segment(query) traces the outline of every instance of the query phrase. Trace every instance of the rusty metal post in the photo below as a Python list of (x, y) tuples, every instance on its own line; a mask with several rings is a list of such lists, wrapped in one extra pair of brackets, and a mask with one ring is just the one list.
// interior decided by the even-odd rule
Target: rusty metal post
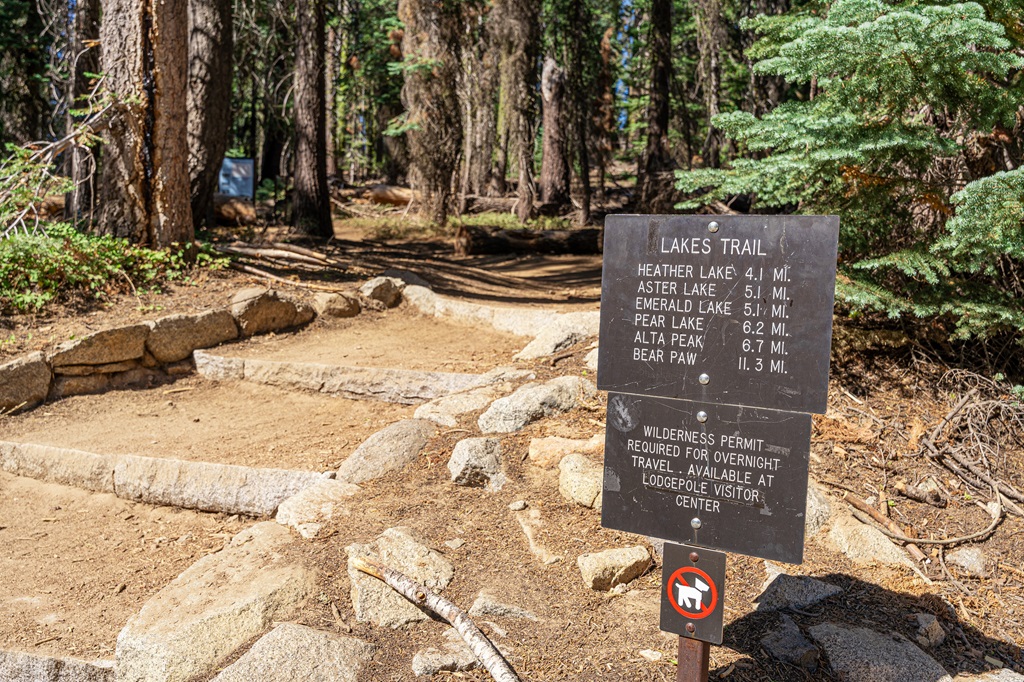
[(709, 674), (709, 664), (710, 644), (686, 637), (679, 636), (678, 655), (677, 682), (707, 682)]

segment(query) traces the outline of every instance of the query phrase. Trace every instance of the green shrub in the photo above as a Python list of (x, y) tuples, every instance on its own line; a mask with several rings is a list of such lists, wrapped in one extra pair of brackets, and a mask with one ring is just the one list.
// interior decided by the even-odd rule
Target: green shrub
[(177, 247), (160, 251), (135, 246), (124, 239), (83, 234), (65, 223), (48, 225), (45, 234), (16, 235), (0, 242), (0, 311), (5, 314), (35, 312), (55, 301), (68, 302), (77, 300), (98, 301), (113, 293), (145, 291), (159, 286), (162, 282), (186, 279), (194, 267), (222, 268), (227, 261), (201, 248), (193, 264), (187, 249)]

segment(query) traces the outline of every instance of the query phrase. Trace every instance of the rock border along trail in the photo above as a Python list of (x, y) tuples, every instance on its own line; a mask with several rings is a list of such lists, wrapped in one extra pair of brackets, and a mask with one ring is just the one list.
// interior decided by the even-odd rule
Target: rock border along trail
[[(0, 365), (0, 409), (24, 409), (40, 401), (198, 372), (190, 381), (253, 382), (283, 390), (415, 406), (414, 414), (388, 422), (328, 471), (275, 469), (83, 451), (29, 443), (0, 442), (0, 470), (140, 502), (266, 518), (231, 538), (222, 550), (202, 558), (150, 597), (120, 631), (113, 660), (94, 662), (0, 650), (0, 680), (119, 682), (258, 679), (407, 679), (478, 667), (461, 641), (389, 589), (346, 566), (346, 557), (375, 556), (436, 590), (458, 597), (514, 666), (535, 667), (552, 641), (601, 631), (611, 638), (609, 660), (565, 657), (544, 664), (554, 679), (665, 679), (675, 673), (658, 649), (669, 650), (656, 631), (658, 540), (617, 533), (598, 534), (604, 425), (599, 420), (601, 399), (593, 384), (598, 312), (490, 306), (437, 295), (425, 287), (377, 277), (344, 301), (318, 297), (315, 307), (266, 289), (239, 292), (229, 312), (168, 319), (115, 334), (100, 332), (51, 354), (38, 354)], [(523, 336), (519, 353), (479, 374), (276, 360), (206, 348), (237, 338), (304, 325), (317, 315), (347, 317), (366, 306), (392, 307), (404, 303), (405, 309), (439, 321)], [(820, 619), (811, 627), (786, 615), (780, 624), (768, 625), (763, 650), (793, 666), (798, 680), (820, 665), (854, 682), (902, 679), (952, 680), (921, 642), (936, 646), (943, 629), (921, 615), (922, 638), (916, 644), (879, 622), (871, 630)], [(847, 598), (847, 581), (811, 578), (790, 567), (750, 560), (741, 565), (767, 573), (760, 606), (736, 601), (728, 619), (769, 618), (781, 610), (805, 615)], [(811, 556), (830, 556), (859, 566), (866, 544), (889, 541), (836, 509), (817, 485), (808, 489), (807, 532)], [(917, 581), (902, 555), (878, 551), (873, 566), (896, 582)], [(435, 533), (421, 533), (432, 497), (451, 514)], [(556, 593), (579, 603), (568, 616), (545, 606), (545, 598)], [(885, 660), (866, 660), (862, 651), (878, 638), (885, 643)], [(386, 517), (380, 509), (403, 495), (409, 504)], [(571, 348), (578, 357), (561, 372), (554, 360)], [(956, 679), (1024, 680), (1006, 669), (996, 676)], [(404, 514), (419, 527), (380, 525)], [(351, 607), (338, 608), (338, 589), (350, 590)], [(472, 575), (497, 566), (482, 586)], [(169, 340), (153, 341), (161, 329), (175, 330)], [(474, 529), (489, 539), (481, 555)], [(442, 540), (450, 524), (464, 535)], [(486, 508), (488, 528), (471, 511)], [(383, 514), (371, 535), (367, 519)], [(742, 663), (732, 655), (728, 675)], [(573, 418), (571, 433), (560, 423)]]

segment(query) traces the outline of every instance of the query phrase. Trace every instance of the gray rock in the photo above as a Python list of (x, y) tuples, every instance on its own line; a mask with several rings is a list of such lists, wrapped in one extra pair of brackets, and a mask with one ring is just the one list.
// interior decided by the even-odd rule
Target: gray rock
[(429, 648), (416, 654), (413, 659), (412, 666), (413, 671), (416, 676), (431, 676), (443, 671), (455, 672), (466, 671), (479, 668), (480, 664), (471, 650), (455, 629), (449, 628), (443, 636), (448, 640), (443, 649)]
[(427, 288), (431, 288), (429, 282), (417, 274), (411, 271), (395, 269), (386, 269), (383, 273), (383, 277), (400, 280), (406, 285), (413, 285)]
[(296, 327), (306, 323), (315, 318), (315, 312), (311, 306), (294, 301), (274, 290), (261, 288), (247, 288), (236, 293), (232, 300), (230, 311), (237, 323), (242, 336), (247, 337), (263, 333)]
[(578, 557), (577, 563), (585, 585), (592, 590), (607, 591), (620, 584), (626, 584), (641, 576), (652, 564), (651, 555), (645, 546), (635, 546), (633, 547), (608, 550), (600, 552), (582, 555)]
[(356, 682), (360, 671), (372, 657), (375, 648), (371, 645), (355, 638), (341, 636), (292, 623), (282, 623), (258, 640), (244, 655), (214, 678), (213, 682), (250, 682), (257, 680), (268, 682)]
[(0, 413), (14, 410), (31, 408), (45, 400), (49, 392), (52, 377), (50, 367), (42, 352), (34, 352), (0, 365)]
[(829, 522), (832, 512), (832, 507), (828, 498), (824, 493), (812, 480), (808, 482), (805, 523), (805, 536), (810, 537), (815, 535)]
[(598, 370), (599, 348), (594, 348), (585, 356), (584, 361), (586, 368), (595, 372)]
[(501, 489), (506, 479), (501, 467), (501, 441), (496, 438), (468, 438), (458, 442), (454, 448), (448, 464), (452, 482), (461, 486), (488, 486), (493, 490)]
[(101, 365), (68, 365), (57, 368), (56, 373), (58, 377), (65, 376), (88, 376), (96, 374), (112, 374), (131, 370), (139, 367), (141, 362), (134, 360)]
[(944, 560), (946, 564), (954, 566), (972, 577), (983, 578), (990, 576), (990, 569), (988, 560), (983, 550), (977, 547), (964, 547), (951, 552), (945, 555)]
[(563, 314), (541, 329), (534, 339), (521, 351), (514, 358), (524, 360), (549, 356), (599, 334), (600, 314), (597, 310), (591, 312), (576, 312)]
[(338, 471), (338, 480), (353, 483), (360, 483), (380, 477), (392, 471), (400, 469), (415, 460), (435, 431), (435, 424), (424, 420), (411, 419), (397, 422), (373, 434), (356, 449), (341, 465)]
[(266, 469), (192, 461), (124, 455), (116, 457), (114, 471), (115, 492), (120, 497), (135, 501), (215, 512), (235, 513), (259, 516), (272, 516), (281, 503), (302, 490), (322, 481), (320, 473), (294, 470)]
[(241, 358), (220, 356), (197, 350), (193, 355), (197, 373), (205, 378), (216, 381), (235, 380), (244, 380), (244, 373), (245, 361)]
[(663, 560), (664, 552), (665, 540), (648, 536), (647, 540), (651, 543), (652, 553), (659, 561)]
[(55, 400), (78, 395), (87, 395), (105, 392), (110, 388), (111, 379), (109, 375), (103, 374), (97, 374), (86, 376), (56, 376), (50, 388), (49, 400)]
[(176, 362), (188, 358), (194, 350), (212, 347), (237, 338), (240, 333), (230, 312), (226, 310), (210, 310), (196, 315), (170, 315), (149, 323), (151, 331), (146, 341), (146, 349), (158, 362), (163, 364)]
[(580, 377), (566, 376), (553, 379), (541, 384), (528, 384), (519, 388), (511, 395), (497, 400), (478, 418), (478, 425), (483, 433), (510, 433), (520, 430), (530, 423), (538, 419), (567, 411), (576, 407), (580, 401), (593, 399), (596, 395), (596, 387), (589, 381)]
[(581, 454), (573, 453), (564, 457), (559, 464), (559, 492), (567, 499), (589, 508), (601, 509), (602, 501), (603, 467), (593, 462)]
[(813, 672), (817, 669), (819, 657), (819, 651), (801, 632), (797, 625), (789, 615), (783, 615), (779, 626), (773, 630), (760, 641), (761, 645), (767, 653), (776, 659), (789, 664), (801, 667)]
[(49, 361), (51, 366), (55, 368), (67, 365), (96, 365), (116, 363), (128, 360), (142, 359), (144, 353), (146, 339), (150, 330), (146, 324), (139, 324), (100, 331), (86, 336), (81, 339), (62, 343), (50, 354)]
[(757, 604), (757, 610), (763, 612), (789, 608), (801, 609), (811, 606), (831, 597), (842, 593), (842, 587), (824, 582), (808, 576), (795, 576), (782, 573), (773, 578), (758, 597), (754, 600)]
[(565, 456), (571, 453), (603, 455), (605, 443), (605, 434), (602, 432), (595, 435), (588, 440), (578, 439), (572, 439), (553, 436), (531, 439), (528, 451), (528, 458), (531, 464), (545, 468), (557, 466)]
[(282, 502), (277, 509), (276, 519), (278, 523), (294, 528), (304, 537), (308, 539), (317, 537), (324, 524), (340, 516), (348, 514), (352, 503), (350, 498), (362, 491), (359, 486), (325, 478)]
[(560, 561), (562, 557), (551, 552), (544, 544), (541, 539), (542, 532), (546, 524), (539, 509), (532, 509), (528, 511), (517, 512), (515, 516), (527, 539), (531, 553), (544, 565), (549, 565)]
[(405, 288), (405, 283), (400, 280), (386, 277), (375, 277), (362, 285), (359, 290), (362, 295), (372, 300), (376, 300), (383, 304), (388, 308), (396, 307), (401, 301), (401, 297), (402, 289)]
[(347, 318), (359, 315), (361, 311), (361, 305), (357, 299), (346, 294), (322, 292), (315, 295), (313, 303), (314, 308), (319, 315), (338, 318)]
[(114, 682), (115, 678), (113, 661), (85, 661), (73, 658), (40, 656), (21, 652), (0, 650), (0, 681), (9, 682)]
[(346, 548), (352, 600), (357, 620), (361, 622), (371, 622), (378, 626), (396, 628), (404, 625), (429, 619), (428, 615), (382, 582), (355, 569), (352, 563), (354, 557), (372, 557), (401, 572), (434, 591), (442, 591), (454, 577), (454, 567), (443, 555), (423, 545), (411, 529), (400, 527), (388, 529), (373, 542), (368, 545), (354, 544)]
[(509, 504), (509, 509), (512, 511), (522, 511), (526, 509), (528, 505), (524, 500), (518, 500)]
[(904, 680), (918, 682), (951, 682), (951, 678), (938, 663), (905, 638), (897, 634), (883, 634), (871, 630), (830, 623), (825, 623), (810, 628), (808, 632), (814, 641), (824, 650), (832, 669), (840, 678), (849, 682), (891, 682)]
[(458, 419), (461, 415), (483, 409), (496, 399), (508, 393), (511, 387), (495, 385), (496, 386), (485, 386), (447, 396), (437, 398), (418, 407), (414, 414), (415, 418), (429, 420), (446, 427), (454, 427), (458, 425)]
[(916, 640), (922, 647), (929, 648), (933, 648), (939, 646), (945, 641), (946, 635), (945, 631), (939, 621), (933, 614), (925, 613), (914, 614), (918, 627), (916, 635)]
[(1019, 674), (1011, 670), (1005, 668), (1003, 669), (989, 671), (976, 676), (974, 675), (958, 675), (954, 678), (954, 682), (1024, 682), (1024, 675)]
[(115, 457), (56, 447), (24, 443), (0, 442), (0, 470), (16, 475), (97, 492), (114, 493), (114, 469), (116, 462)]
[(559, 317), (560, 313), (530, 308), (498, 307), (474, 303), (462, 300), (438, 295), (427, 288), (416, 286), (407, 286), (403, 292), (406, 301), (425, 315), (441, 318), (448, 318), (472, 325), (488, 325), (499, 331), (521, 336), (535, 337), (541, 330)]
[(501, 617), (525, 619), (536, 621), (540, 620), (534, 613), (521, 607), (504, 603), (489, 591), (483, 590), (478, 594), (469, 611), (470, 615), (476, 617)]
[(856, 563), (864, 565), (875, 564), (901, 565), (910, 568), (916, 567), (906, 554), (879, 531), (858, 521), (851, 516), (840, 516), (834, 522), (828, 536), (837, 549)]
[(284, 549), (293, 541), (290, 531), (274, 522), (264, 522), (240, 533), (220, 552), (203, 557), (157, 593), (130, 619), (117, 638), (116, 665), (118, 682), (184, 682), (194, 677), (209, 675), (241, 646), (268, 628), (273, 621), (290, 618), (316, 588), (316, 575), (285, 554)]

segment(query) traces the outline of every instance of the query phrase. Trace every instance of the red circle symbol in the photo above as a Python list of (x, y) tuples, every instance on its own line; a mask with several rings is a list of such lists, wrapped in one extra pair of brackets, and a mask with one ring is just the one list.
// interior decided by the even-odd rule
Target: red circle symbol
[(703, 571), (695, 567), (686, 566), (675, 571), (667, 582), (667, 595), (670, 603), (676, 611), (686, 618), (696, 620), (705, 618), (713, 612), (717, 604), (718, 598), (718, 590), (713, 580)]

